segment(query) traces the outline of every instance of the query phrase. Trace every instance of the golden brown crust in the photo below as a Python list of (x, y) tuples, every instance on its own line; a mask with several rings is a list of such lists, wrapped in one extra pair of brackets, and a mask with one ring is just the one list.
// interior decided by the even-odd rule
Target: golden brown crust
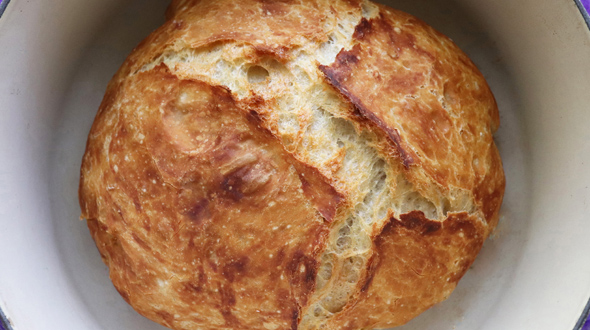
[(496, 223), (504, 189), (503, 167), (492, 136), (499, 124), (498, 109), (488, 86), (474, 64), (447, 38), (410, 15), (365, 1), (174, 0), (167, 13), (168, 21), (135, 49), (110, 83), (90, 133), (82, 165), (79, 195), (81, 210), (117, 290), (128, 303), (146, 317), (174, 329), (358, 329), (402, 324), (447, 297), (470, 265)]
[[(266, 323), (287, 328), (313, 289), (319, 254), (323, 248), (328, 228), (319, 211), (328, 209), (323, 202), (332, 195), (337, 202), (338, 196), (327, 190), (321, 176), (299, 164), (264, 130), (246, 113), (239, 111), (227, 90), (195, 81), (182, 81), (159, 68), (127, 79), (112, 102), (119, 106), (118, 117), (99, 115), (93, 128), (83, 168), (81, 200), (95, 203), (83, 203), (83, 217), (89, 219), (89, 228), (111, 270), (111, 277), (119, 292), (141, 313), (170, 327), (193, 328), (207, 324), (212, 328), (221, 327), (255, 329)], [(322, 199), (317, 209), (313, 204), (318, 188)], [(100, 197), (91, 194), (100, 190)], [(131, 93), (134, 99), (125, 99)], [(305, 176), (305, 185), (299, 178)]]

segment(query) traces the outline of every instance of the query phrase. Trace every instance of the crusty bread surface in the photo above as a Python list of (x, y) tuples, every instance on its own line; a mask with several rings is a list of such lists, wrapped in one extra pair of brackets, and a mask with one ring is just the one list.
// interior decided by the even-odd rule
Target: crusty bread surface
[(488, 85), (474, 64), (452, 41), (411, 15), (372, 2), (356, 0), (214, 0), (174, 0), (168, 10), (166, 23), (147, 38), (132, 53), (109, 84), (88, 139), (81, 170), (79, 197), (82, 213), (118, 292), (139, 313), (169, 328), (180, 330), (213, 329), (358, 329), (387, 328), (401, 325), (449, 296), (474, 259), (497, 222), (505, 184), (501, 161), (492, 136), (500, 124), (497, 106)]

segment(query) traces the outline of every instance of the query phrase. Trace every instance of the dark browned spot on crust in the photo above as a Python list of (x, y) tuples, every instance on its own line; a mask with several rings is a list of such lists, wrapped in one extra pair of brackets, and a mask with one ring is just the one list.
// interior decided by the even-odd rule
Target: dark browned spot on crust
[(370, 287), (377, 270), (379, 266), (380, 259), (378, 254), (374, 254), (370, 259), (368, 262), (367, 267), (367, 274), (364, 283), (361, 288), (361, 292), (366, 292), (369, 288)]
[(239, 325), (240, 323), (239, 319), (235, 316), (232, 314), (231, 310), (226, 308), (222, 308), (221, 311), (220, 311), (223, 317), (226, 322), (226, 325), (231, 326)]
[(281, 247), (276, 254), (276, 255), (273, 260), (275, 265), (277, 266), (282, 265), (286, 255), (285, 247)]
[(257, 111), (251, 110), (250, 110), (247, 117), (249, 121), (257, 125), (258, 126), (262, 123), (262, 119), (260, 115)]
[[(337, 60), (340, 65), (352, 65), (358, 63), (360, 59), (360, 56), (358, 55), (359, 51), (354, 51), (354, 46), (353, 49), (349, 51), (343, 50), (341, 50), (337, 56)], [(349, 77), (345, 77), (346, 80)], [(355, 45), (355, 47), (357, 46), (359, 45)]]
[(250, 260), (247, 256), (243, 256), (236, 260), (232, 261), (227, 264), (223, 266), (222, 274), (229, 282), (233, 282), (238, 277), (244, 276), (247, 270), (248, 265)]
[(233, 290), (230, 286), (222, 284), (218, 286), (218, 290), (220, 294), (221, 302), (222, 306), (227, 307), (231, 307), (235, 306), (236, 302), (235, 294)]
[(217, 272), (218, 270), (218, 268), (216, 264), (210, 260), (208, 260), (208, 263), (209, 267), (214, 271), (212, 272)]
[(235, 294), (231, 286), (222, 284), (218, 286), (218, 290), (220, 294), (221, 301), (221, 305), (219, 309), (226, 323), (226, 326), (237, 327), (241, 324), (238, 318), (232, 314), (232, 308), (236, 305), (236, 301)]
[(372, 112), (365, 108), (359, 106), (355, 104), (359, 110), (363, 117), (368, 119), (385, 132), (390, 141), (395, 146), (396, 150), (402, 161), (403, 165), (406, 169), (415, 162), (410, 154), (402, 147), (402, 143), (400, 135), (397, 130), (392, 128), (386, 124)]
[(415, 210), (405, 214), (400, 215), (400, 220), (399, 225), (408, 229), (413, 230), (418, 232), (422, 235), (426, 235), (431, 234), (437, 231), (441, 228), (441, 222), (427, 219), (422, 211)]
[(195, 222), (199, 223), (205, 218), (209, 217), (210, 213), (208, 208), (209, 204), (209, 200), (207, 198), (203, 198), (198, 201), (190, 208), (185, 212), (185, 215), (190, 219)]
[(305, 292), (311, 292), (315, 286), (315, 279), (317, 271), (318, 265), (318, 261), (314, 258), (305, 254), (299, 250), (293, 254), (292, 258), (287, 267), (291, 281), (291, 285), (302, 287), (304, 288)]
[(313, 169), (307, 171), (298, 173), (302, 186), (303, 192), (322, 216), (327, 222), (332, 222), (336, 213), (337, 208), (339, 204), (343, 199), (342, 195), (337, 192), (333, 187), (320, 178), (316, 178), (321, 174), (311, 173)]
[(154, 312), (159, 316), (169, 325), (171, 325), (174, 319), (172, 314), (163, 310), (159, 310), (159, 311)]
[(203, 292), (203, 287), (197, 282), (198, 283), (191, 282), (188, 282), (184, 283), (185, 290), (194, 292), (199, 293)]
[(469, 219), (467, 213), (463, 212), (452, 216), (452, 221), (445, 221), (444, 226), (447, 231), (452, 234), (463, 233), (464, 236), (468, 238), (480, 239), (483, 243), (483, 240), (481, 234), (474, 225), (472, 220)]
[(353, 34), (353, 38), (358, 40), (363, 39), (369, 33), (372, 28), (372, 23), (368, 20), (366, 18), (362, 18), (358, 25), (355, 28), (355, 30)]
[(139, 200), (138, 196), (133, 196), (133, 200), (134, 206), (137, 212), (141, 212), (142, 208), (141, 204)]
[(202, 265), (199, 265), (197, 273), (197, 278), (194, 280), (187, 282), (184, 283), (184, 289), (187, 291), (192, 292), (199, 293), (203, 292), (203, 289), (207, 282), (207, 277), (205, 273), (204, 269)]
[(292, 313), (291, 316), (291, 328), (292, 330), (296, 330), (298, 329), (299, 319), (299, 313), (300, 313), (299, 309), (295, 308)]

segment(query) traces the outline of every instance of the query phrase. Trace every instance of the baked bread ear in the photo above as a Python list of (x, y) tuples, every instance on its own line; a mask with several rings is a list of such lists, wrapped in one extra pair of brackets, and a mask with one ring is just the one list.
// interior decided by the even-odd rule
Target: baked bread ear
[(173, 329), (357, 329), (399, 326), (448, 296), (474, 260), (483, 243), (496, 224), (505, 186), (501, 161), (492, 136), (499, 124), (496, 102), (480, 71), (455, 44), (420, 20), (387, 7), (360, 0), (267, 1), (263, 0), (174, 0), (168, 11), (168, 21), (134, 50), (109, 85), (93, 125), (82, 164), (79, 196), (82, 212), (117, 290), (140, 314)]

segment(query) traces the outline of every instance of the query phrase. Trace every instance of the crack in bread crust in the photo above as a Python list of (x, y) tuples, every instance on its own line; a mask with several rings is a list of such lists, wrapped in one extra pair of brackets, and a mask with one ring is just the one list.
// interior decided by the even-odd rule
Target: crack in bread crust
[[(343, 1), (275, 2), (248, 0), (237, 6), (229, 0), (212, 1), (176, 0), (168, 10), (169, 21), (139, 46), (112, 81), (92, 131), (97, 142), (103, 132), (118, 126), (105, 119), (137, 101), (136, 121), (141, 124), (142, 102), (116, 94), (116, 90), (134, 90), (129, 85), (162, 73), (194, 88), (197, 94), (184, 90), (169, 106), (176, 109), (153, 128), (129, 138), (139, 144), (147, 135), (152, 143), (151, 153), (165, 155), (176, 147), (187, 154), (204, 155), (206, 144), (194, 142), (215, 138), (205, 136), (212, 124), (203, 122), (201, 128), (182, 124), (198, 108), (205, 117), (216, 111), (237, 111), (283, 151), (265, 146), (237, 147), (259, 152), (254, 156), (238, 152), (217, 165), (224, 178), (219, 182), (224, 198), (235, 203), (266, 187), (278, 177), (298, 181), (301, 193), (326, 222), (321, 227), (308, 228), (314, 235), (313, 250), (290, 251), (294, 263), (287, 265), (289, 282), (301, 291), (286, 290), (285, 310), (267, 317), (264, 328), (318, 329), (352, 329), (401, 324), (447, 296), (470, 264), (496, 222), (505, 184), (500, 160), (491, 135), (497, 127), (497, 108), (485, 80), (465, 55), (445, 37), (409, 15), (364, 1)], [(188, 168), (174, 157), (154, 161), (154, 173), (169, 189), (185, 189), (179, 203), (193, 226), (205, 226), (215, 214), (216, 202), (198, 183), (205, 178), (194, 168)], [(409, 278), (407, 286), (422, 288), (421, 270), (442, 269), (440, 275), (453, 274), (437, 293), (406, 302), (406, 310), (392, 305), (367, 318), (371, 306), (397, 295), (413, 296), (409, 291), (388, 289), (384, 278), (407, 265), (418, 278), (401, 271), (395, 273)], [(117, 199), (99, 201), (100, 188), (87, 188), (82, 181), (80, 198), (84, 216), (95, 219), (88, 224), (97, 243), (117, 240), (108, 232), (126, 232), (117, 224), (105, 220), (98, 210)], [(140, 304), (123, 279), (111, 274), (116, 287), (141, 313), (174, 329), (191, 329), (209, 324), (206, 320), (179, 321), (163, 309), (155, 312)], [(244, 326), (248, 313), (236, 310), (239, 294), (220, 285), (224, 309), (219, 311), (227, 327)], [(99, 247), (113, 274), (128, 261), (120, 258), (129, 250), (112, 243), (111, 248)], [(89, 186), (100, 147), (89, 142), (84, 163), (82, 174)], [(224, 278), (232, 283), (254, 262), (233, 258)], [(433, 256), (415, 253), (430, 241), (446, 244), (448, 248), (432, 249)], [(266, 160), (273, 153), (294, 158), (287, 167)], [(133, 189), (126, 189), (139, 216), (143, 204)], [(403, 256), (401, 243), (388, 243), (388, 239), (406, 243), (407, 255), (415, 254), (414, 264), (409, 265)], [(159, 112), (168, 111), (151, 87), (142, 86), (144, 93), (163, 105)], [(233, 17), (232, 28), (220, 29), (210, 23)], [(131, 236), (141, 249), (151, 249), (142, 236)], [(166, 138), (175, 140), (174, 148), (161, 149)], [(255, 20), (240, 13), (248, 8), (261, 19)], [(199, 279), (188, 286), (190, 290), (203, 290)], [(103, 151), (113, 149), (108, 137)], [(233, 137), (234, 145), (242, 145), (242, 138)], [(163, 129), (167, 136), (151, 136)], [(208, 258), (224, 258), (215, 251)], [(199, 270), (207, 278), (209, 269)], [(183, 111), (180, 105), (191, 100)], [(106, 151), (107, 160), (115, 151)], [(180, 177), (183, 181), (166, 185)]]

